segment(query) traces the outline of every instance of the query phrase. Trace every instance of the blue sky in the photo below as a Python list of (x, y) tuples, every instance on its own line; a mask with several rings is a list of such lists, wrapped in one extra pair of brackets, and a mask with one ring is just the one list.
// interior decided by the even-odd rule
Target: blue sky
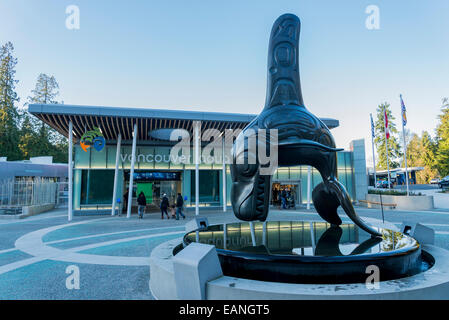
[[(0, 42), (12, 41), (19, 61), (17, 67), (18, 91), (23, 103), (33, 88), (39, 72), (54, 75), (60, 85), (61, 99), (68, 104), (141, 107), (245, 113), (259, 113), (264, 105), (268, 40), (272, 24), (279, 15), (288, 12), (298, 15), (302, 22), (300, 45), (300, 69), (303, 95), (306, 107), (318, 116), (340, 119), (340, 127), (333, 131), (337, 145), (347, 148), (351, 139), (366, 138), (367, 158), (371, 158), (369, 112), (374, 113), (377, 105), (386, 101), (392, 104), (394, 116), (398, 119), (400, 114), (399, 93), (403, 94), (408, 111), (409, 129), (418, 133), (428, 129), (433, 136), (443, 97), (449, 96), (449, 0), (402, 0), (336, 1), (330, 0), (262, 1), (250, 0), (206, 1), (80, 0), (0, 0)], [(80, 30), (68, 30), (64, 24), (67, 17), (65, 10), (68, 5), (77, 5), (80, 10)], [(370, 5), (378, 5), (380, 12), (380, 30), (369, 30), (365, 27), (366, 9)]]

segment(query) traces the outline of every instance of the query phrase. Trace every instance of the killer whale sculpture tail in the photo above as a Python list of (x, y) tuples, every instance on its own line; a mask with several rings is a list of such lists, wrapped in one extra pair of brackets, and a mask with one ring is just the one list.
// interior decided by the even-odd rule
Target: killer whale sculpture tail
[[(344, 187), (337, 179), (337, 161), (336, 152), (343, 149), (337, 149), (332, 135), (326, 125), (305, 107), (302, 96), (300, 83), (298, 54), (301, 23), (298, 17), (292, 14), (284, 14), (276, 20), (271, 31), (268, 56), (267, 92), (265, 105), (262, 113), (247, 126), (239, 135), (233, 148), (233, 163), (230, 167), (232, 176), (231, 199), (234, 212), (237, 218), (246, 221), (252, 221), (256, 220), (265, 221), (267, 217), (271, 190), (271, 174), (262, 174), (257, 152), (259, 148), (269, 149), (266, 144), (270, 144), (273, 136), (277, 135), (277, 166), (310, 165), (319, 171), (323, 180), (313, 191), (312, 197), (315, 208), (320, 216), (326, 221), (334, 225), (340, 225), (342, 222), (337, 212), (337, 208), (341, 206), (350, 219), (359, 227), (374, 236), (382, 235), (359, 218), (355, 211), (348, 193)], [(261, 128), (268, 133), (269, 139), (258, 139)]]

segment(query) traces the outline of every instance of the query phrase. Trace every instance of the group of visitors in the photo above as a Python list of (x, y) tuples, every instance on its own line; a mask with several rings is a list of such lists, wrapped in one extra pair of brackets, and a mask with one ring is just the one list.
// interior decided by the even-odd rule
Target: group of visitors
[[(184, 200), (181, 194), (182, 193), (178, 193), (175, 203), (171, 207), (167, 195), (163, 194), (160, 205), (161, 213), (161, 219), (164, 219), (164, 213), (167, 217), (167, 219), (170, 219), (168, 212), (169, 207), (171, 209), (171, 213), (172, 219), (176, 218), (178, 221), (180, 214), (185, 220), (185, 216), (182, 211), (184, 202)], [(142, 191), (137, 198), (138, 209), (138, 213), (139, 219), (142, 219), (147, 204), (146, 201), (146, 197)]]
[(290, 208), (295, 207), (295, 199), (293, 192), (289, 189), (285, 190), (284, 188), (281, 192), (280, 197), (281, 201), (282, 209), (286, 209)]
[[(182, 196), (179, 192), (176, 199), (176, 202), (171, 206), (170, 206), (168, 198), (166, 194), (163, 194), (160, 206), (161, 212), (161, 219), (164, 219), (164, 213), (167, 217), (167, 219), (171, 219), (170, 218), (168, 214), (168, 208), (172, 209), (171, 210), (171, 214), (172, 218), (176, 218), (176, 220), (179, 220), (179, 215), (181, 215), (185, 220), (185, 216), (182, 211), (184, 201)], [(176, 216), (175, 214), (176, 211)]]

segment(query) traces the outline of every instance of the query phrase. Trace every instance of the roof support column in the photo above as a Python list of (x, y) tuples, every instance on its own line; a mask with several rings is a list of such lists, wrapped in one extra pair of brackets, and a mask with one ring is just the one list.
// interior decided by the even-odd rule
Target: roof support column
[(199, 174), (200, 152), (200, 139), (201, 121), (195, 121), (193, 122), (194, 132), (194, 138), (195, 160), (195, 215), (199, 215)]
[(312, 169), (311, 166), (308, 166), (307, 184), (307, 210), (310, 210), (311, 204), (311, 173)]
[[(119, 133), (118, 135), (117, 144), (115, 168), (114, 180), (113, 195), (112, 206), (111, 215), (113, 216), (115, 215), (115, 211), (117, 198), (117, 190), (119, 162), (120, 157), (121, 139), (121, 134)], [(119, 205), (119, 209), (120, 211), (120, 207)]]
[(127, 218), (131, 218), (132, 198), (133, 183), (134, 173), (134, 169), (136, 158), (136, 150), (137, 130), (137, 123), (135, 123), (134, 126), (133, 136), (132, 151), (132, 157), (131, 164), (130, 177), (128, 193), (128, 201), (127, 214)]
[(72, 121), (69, 121), (68, 143), (68, 221), (72, 221), (73, 217), (73, 164), (72, 160), (73, 156), (72, 154), (73, 150), (73, 125)]
[(223, 163), (222, 172), (222, 181), (223, 201), (223, 212), (226, 212), (227, 208), (227, 202), (226, 195), (227, 197), (226, 182), (226, 170), (225, 151), (225, 136), (223, 133), (222, 138), (222, 165)]

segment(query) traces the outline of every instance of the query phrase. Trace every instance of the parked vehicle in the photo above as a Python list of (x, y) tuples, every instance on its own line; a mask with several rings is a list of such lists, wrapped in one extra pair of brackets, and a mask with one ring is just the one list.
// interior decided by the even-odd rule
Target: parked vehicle
[(435, 178), (430, 180), (430, 184), (439, 184), (440, 181), (442, 181), (438, 178)]
[(438, 182), (438, 187), (441, 188), (449, 188), (449, 175), (440, 180), (439, 184)]
[[(389, 185), (387, 180), (383, 180), (382, 183), (382, 188), (389, 188)], [(390, 181), (390, 187), (392, 190), (393, 186), (393, 185)]]

